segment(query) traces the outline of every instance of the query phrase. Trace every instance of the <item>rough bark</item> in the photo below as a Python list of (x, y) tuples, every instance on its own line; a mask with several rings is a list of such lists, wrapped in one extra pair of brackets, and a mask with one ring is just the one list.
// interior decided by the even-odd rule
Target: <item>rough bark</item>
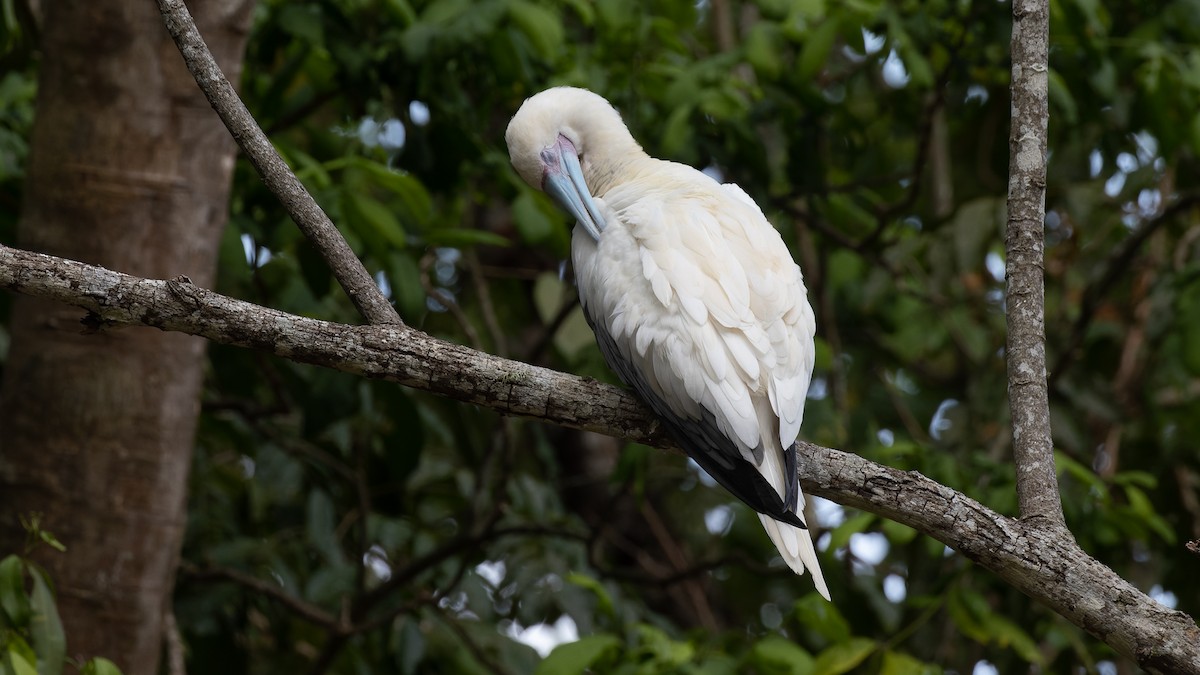
[[(404, 326), (349, 326), (299, 317), (216, 294), (185, 281), (147, 280), (48, 256), (0, 247), (0, 288), (63, 301), (88, 310), (87, 326), (104, 334), (128, 331), (123, 325), (145, 325), (207, 337), (216, 342), (258, 349), (286, 358), (394, 382), (496, 410), (669, 448), (653, 415), (630, 392), (590, 380), (500, 358), (445, 342)], [(1162, 607), (1080, 549), (1064, 529), (1044, 527), (1040, 520), (1016, 520), (1000, 515), (960, 493), (913, 472), (895, 470), (844, 452), (802, 443), (800, 470), (806, 491), (891, 518), (949, 545), (1137, 662), (1149, 672), (1177, 675), (1200, 672), (1200, 630), (1189, 615)]]
[(1013, 5), (1010, 161), (1006, 239), (1006, 312), (1008, 333), (1006, 347), (1010, 404), (1019, 509), (1022, 517), (1043, 520), (1047, 525), (1066, 529), (1056, 477), (1048, 400), (1044, 321), (1044, 234), (1048, 109), (1049, 0), (1017, 0)]
[[(15, 303), (11, 321), (12, 342), (0, 394), (0, 553), (22, 549), (17, 515), (41, 511), (43, 525), (68, 546), (65, 555), (49, 552), (39, 558), (56, 582), (71, 655), (109, 655), (130, 675), (157, 673), (164, 605), (169, 601), (185, 519), (186, 485), (204, 365), (204, 340), (142, 328), (85, 337), (78, 331), (78, 309), (26, 296)], [(18, 237), (22, 246), (154, 276), (186, 274), (201, 283), (212, 282), (220, 233), (225, 225), (234, 145), (206, 105), (151, 4), (138, 0), (63, 0), (46, 4), (36, 117)], [(238, 73), (253, 3), (247, 0), (205, 2), (200, 21), (226, 71)]]

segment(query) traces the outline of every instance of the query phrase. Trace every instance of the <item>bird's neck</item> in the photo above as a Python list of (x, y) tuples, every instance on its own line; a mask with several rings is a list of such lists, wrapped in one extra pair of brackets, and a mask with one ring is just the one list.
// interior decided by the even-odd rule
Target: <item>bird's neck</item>
[(645, 165), (654, 161), (630, 138), (627, 144), (614, 144), (603, 146), (606, 151), (584, 158), (583, 168), (586, 182), (593, 196), (602, 197), (613, 188), (645, 170)]

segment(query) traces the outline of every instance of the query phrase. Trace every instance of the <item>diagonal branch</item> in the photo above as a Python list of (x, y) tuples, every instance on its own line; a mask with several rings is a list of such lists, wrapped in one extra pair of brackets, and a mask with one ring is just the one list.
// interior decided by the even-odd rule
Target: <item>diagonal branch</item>
[[(655, 418), (631, 393), (602, 383), (501, 358), (442, 341), (403, 325), (350, 326), (295, 316), (223, 296), (182, 280), (148, 280), (77, 262), (0, 246), (0, 288), (66, 303), (89, 310), (88, 325), (102, 331), (125, 325), (141, 325), (202, 336), (219, 343), (253, 348), (293, 360), (393, 382), (501, 411), (663, 447), (670, 447)], [(1067, 531), (1000, 515), (957, 491), (915, 473), (885, 467), (848, 453), (804, 443), (799, 464), (806, 491), (895, 520), (945, 543), (1091, 633), (1153, 673), (1200, 674), (1200, 631), (1190, 616), (1161, 606), (1079, 548)]]
[(332, 222), (303, 186), (274, 148), (219, 67), (199, 32), (183, 0), (157, 0), (167, 28), (178, 47), (192, 75), (242, 151), (246, 154), (265, 184), (278, 199), (301, 230), (326, 260), (338, 281), (362, 316), (371, 324), (398, 324), (403, 322)]
[(183, 560), (180, 564), (180, 571), (184, 577), (197, 581), (223, 580), (234, 582), (253, 591), (258, 594), (272, 599), (281, 604), (294, 614), (311, 623), (320, 626), (333, 633), (345, 632), (348, 627), (341, 620), (322, 609), (292, 594), (277, 584), (236, 569), (220, 567), (201, 567)]
[(1017, 0), (1013, 5), (1012, 62), (1012, 121), (1010, 131), (1010, 170), (1006, 248), (1006, 314), (1008, 331), (1006, 353), (1019, 509), (1023, 518), (1036, 519), (1065, 532), (1065, 523), (1055, 470), (1049, 410), (1045, 344), (1044, 307), (1044, 233), (1048, 111), (1049, 0)]

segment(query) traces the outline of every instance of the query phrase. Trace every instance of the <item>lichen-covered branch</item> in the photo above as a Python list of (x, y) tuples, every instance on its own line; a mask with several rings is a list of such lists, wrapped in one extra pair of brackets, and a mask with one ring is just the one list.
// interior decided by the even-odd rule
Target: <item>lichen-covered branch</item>
[[(669, 448), (653, 415), (630, 392), (591, 380), (501, 358), (448, 343), (403, 325), (351, 326), (295, 316), (214, 293), (183, 280), (147, 280), (60, 258), (0, 246), (0, 288), (67, 303), (88, 310), (85, 326), (94, 330), (132, 330), (123, 326), (149, 326), (206, 337), (215, 342), (258, 349), (284, 358), (394, 382), (500, 411)], [(916, 473), (887, 468), (846, 452), (802, 443), (800, 470), (806, 491), (901, 522), (952, 547), (1083, 628), (1153, 673), (1200, 674), (1200, 630), (1189, 615), (1162, 607), (1080, 549), (1065, 529), (1043, 527), (1040, 522), (1007, 518), (956, 491)]]
[(1048, 114), (1048, 74), (1049, 0), (1015, 0), (1013, 8), (1010, 156), (1006, 242), (1006, 308), (1008, 333), (1006, 350), (1009, 394), (1019, 509), (1023, 518), (1041, 520), (1048, 525), (1066, 529), (1056, 477), (1049, 412), (1044, 323), (1044, 231)]

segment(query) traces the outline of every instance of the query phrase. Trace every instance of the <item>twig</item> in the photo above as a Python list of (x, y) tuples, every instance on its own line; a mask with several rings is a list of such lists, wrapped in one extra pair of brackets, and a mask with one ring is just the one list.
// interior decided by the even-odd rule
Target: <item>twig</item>
[(1010, 129), (1010, 173), (1006, 240), (1006, 312), (1008, 332), (1006, 352), (1019, 510), (1024, 519), (1037, 519), (1066, 531), (1055, 470), (1051, 432), (1046, 371), (1044, 311), (1044, 233), (1048, 108), (1048, 66), (1049, 14), (1048, 0), (1016, 0), (1013, 5), (1012, 62), (1012, 121)]
[(189, 579), (197, 581), (224, 580), (233, 582), (279, 603), (298, 616), (333, 633), (344, 633), (348, 628), (339, 619), (321, 608), (289, 593), (275, 583), (261, 579), (239, 570), (222, 567), (201, 567), (189, 562), (185, 561), (180, 564), (179, 571)]
[[(650, 530), (669, 563), (669, 567), (676, 573), (689, 568), (685, 554), (654, 506), (648, 500), (641, 503), (641, 511)], [(707, 630), (714, 632), (720, 631), (715, 614), (704, 592), (703, 586), (691, 577), (678, 592), (680, 596), (688, 601), (701, 626)]]
[(166, 26), (197, 83), (239, 146), (254, 166), (265, 184), (278, 199), (302, 231), (323, 256), (337, 279), (363, 317), (371, 324), (402, 324), (400, 317), (379, 289), (370, 275), (333, 224), (276, 151), (220, 69), (200, 34), (183, 0), (157, 0)]
[(419, 260), (420, 281), (427, 297), (442, 305), (456, 320), (471, 346), (477, 349), (483, 349), (479, 334), (454, 297), (445, 290), (434, 285), (430, 278), (429, 273), (436, 259), (436, 252), (431, 248)]
[(318, 446), (301, 437), (278, 432), (274, 424), (252, 414), (254, 410), (249, 410), (244, 406), (227, 405), (219, 407), (214, 406), (213, 410), (222, 410), (239, 415), (244, 422), (255, 431), (278, 445), (280, 449), (292, 455), (304, 458), (333, 471), (349, 482), (356, 481), (356, 474), (349, 466), (333, 455), (323, 450)]
[(886, 370), (880, 368), (876, 370), (876, 374), (889, 398), (902, 424), (912, 439), (923, 446), (932, 443), (926, 431), (908, 406), (895, 383), (889, 378)]
[(495, 660), (485, 653), (482, 648), (459, 623), (456, 617), (450, 617), (441, 607), (433, 606), (432, 609), (434, 613), (451, 631), (455, 633), (477, 662), (485, 668), (487, 672), (502, 675), (508, 671)]
[(484, 323), (490, 333), (494, 347), (494, 353), (503, 357), (509, 357), (507, 340), (504, 332), (500, 325), (488, 285), (485, 279), (477, 251), (471, 247), (463, 251), (464, 258), (470, 271), (473, 284), (475, 289)]

